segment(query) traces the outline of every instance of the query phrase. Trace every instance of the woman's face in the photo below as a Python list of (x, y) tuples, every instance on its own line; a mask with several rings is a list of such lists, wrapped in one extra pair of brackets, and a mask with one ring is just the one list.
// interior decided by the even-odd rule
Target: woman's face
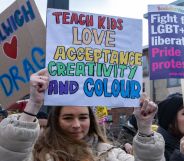
[(90, 123), (89, 112), (88, 107), (69, 106), (63, 106), (65, 107), (61, 108), (59, 119), (59, 123), (61, 128), (70, 136), (75, 139), (79, 140), (84, 138), (88, 133), (90, 125)]
[(182, 108), (179, 112), (178, 110), (177, 116), (177, 120), (179, 131), (182, 132), (180, 133), (184, 135), (184, 108)]

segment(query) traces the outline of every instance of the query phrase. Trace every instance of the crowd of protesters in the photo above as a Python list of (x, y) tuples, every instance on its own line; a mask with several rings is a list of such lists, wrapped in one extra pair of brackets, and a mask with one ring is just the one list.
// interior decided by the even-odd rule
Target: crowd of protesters
[[(23, 112), (16, 114), (7, 116), (6, 110), (0, 109), (0, 116), (3, 116), (0, 125), (0, 157), (4, 161), (10, 161), (14, 160), (25, 161), (135, 161), (184, 161), (184, 108), (182, 95), (178, 93), (172, 94), (158, 104), (158, 106), (153, 102), (146, 98), (141, 101), (141, 108), (134, 108), (134, 126), (136, 126), (137, 133), (134, 137), (133, 141), (133, 145), (129, 145), (124, 149), (116, 147), (110, 144), (101, 131), (93, 111), (91, 107), (69, 106), (64, 106), (52, 107), (49, 113), (49, 117), (46, 113), (39, 111), (43, 103), (44, 93), (48, 86), (48, 81), (49, 81), (47, 69), (43, 69), (31, 75), (30, 84), (30, 98)], [(152, 130), (152, 124), (156, 114), (158, 117), (158, 124), (159, 126), (157, 132)]]

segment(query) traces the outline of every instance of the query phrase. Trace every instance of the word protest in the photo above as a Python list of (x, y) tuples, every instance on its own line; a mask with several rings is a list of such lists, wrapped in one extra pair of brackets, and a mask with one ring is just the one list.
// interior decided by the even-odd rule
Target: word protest
[(42, 20), (35, 3), (34, 4), (34, 0), (30, 0), (24, 1), (25, 0), (20, 0), (15, 2), (10, 6), (6, 10), (0, 14), (0, 22), (1, 20), (0, 29), (0, 62), (1, 66), (0, 75), (0, 102), (4, 108), (8, 108), (12, 104), (19, 100), (26, 95), (29, 94), (29, 85), (30, 75), (41, 69), (45, 67), (45, 40), (46, 30)]
[(184, 54), (183, 50), (184, 40), (184, 26), (183, 28), (184, 22), (184, 9), (181, 7), (170, 5), (150, 5), (149, 8), (148, 20), (149, 26), (149, 42), (150, 64), (150, 79), (154, 79), (175, 78), (184, 78)]
[(142, 26), (141, 20), (95, 14), (69, 11), (56, 9), (47, 9), (47, 26), (46, 55), (46, 64), (50, 76), (50, 80), (48, 90), (45, 95), (45, 105), (78, 105), (85, 106), (89, 105), (94, 106), (98, 105), (120, 107), (127, 107), (138, 106), (142, 88)]

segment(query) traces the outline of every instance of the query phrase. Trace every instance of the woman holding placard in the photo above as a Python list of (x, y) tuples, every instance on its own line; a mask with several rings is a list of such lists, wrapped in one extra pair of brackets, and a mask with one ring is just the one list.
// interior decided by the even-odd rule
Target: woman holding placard
[(4, 161), (10, 161), (14, 160), (21, 161), (132, 161), (136, 160), (143, 161), (165, 161), (164, 154), (164, 141), (161, 135), (151, 130), (152, 121), (157, 111), (157, 107), (155, 103), (145, 99), (141, 108), (136, 108), (134, 113), (136, 117), (138, 126), (138, 133), (135, 137), (133, 143), (134, 157), (121, 149), (113, 146), (104, 139), (93, 113), (90, 107), (69, 106), (57, 107), (53, 107), (49, 116), (47, 127), (42, 135), (38, 138), (40, 128), (39, 127), (38, 121), (35, 117), (42, 105), (44, 97), (44, 93), (48, 86), (49, 79), (47, 69), (44, 69), (32, 75), (30, 79), (30, 98), (23, 113), (19, 115), (12, 115), (2, 121), (0, 125), (0, 158)]

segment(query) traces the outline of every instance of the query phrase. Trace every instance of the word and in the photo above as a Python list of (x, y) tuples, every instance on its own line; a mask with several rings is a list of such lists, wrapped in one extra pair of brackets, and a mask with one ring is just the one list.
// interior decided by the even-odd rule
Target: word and
[(57, 94), (62, 95), (66, 94), (64, 95), (69, 94), (73, 94), (77, 92), (79, 88), (79, 86), (78, 82), (74, 81), (64, 81), (66, 82), (59, 81), (59, 82), (56, 80), (52, 80), (49, 82), (48, 91), (48, 95)]
[(35, 15), (32, 7), (30, 1), (26, 1), (26, 6), (22, 5), (20, 8), (20, 9), (15, 10), (13, 14), (9, 17), (7, 19), (5, 22), (1, 22), (0, 29), (0, 43), (4, 41), (9, 36), (14, 33), (17, 29), (23, 26), (24, 24), (29, 22), (30, 21), (35, 19)]

